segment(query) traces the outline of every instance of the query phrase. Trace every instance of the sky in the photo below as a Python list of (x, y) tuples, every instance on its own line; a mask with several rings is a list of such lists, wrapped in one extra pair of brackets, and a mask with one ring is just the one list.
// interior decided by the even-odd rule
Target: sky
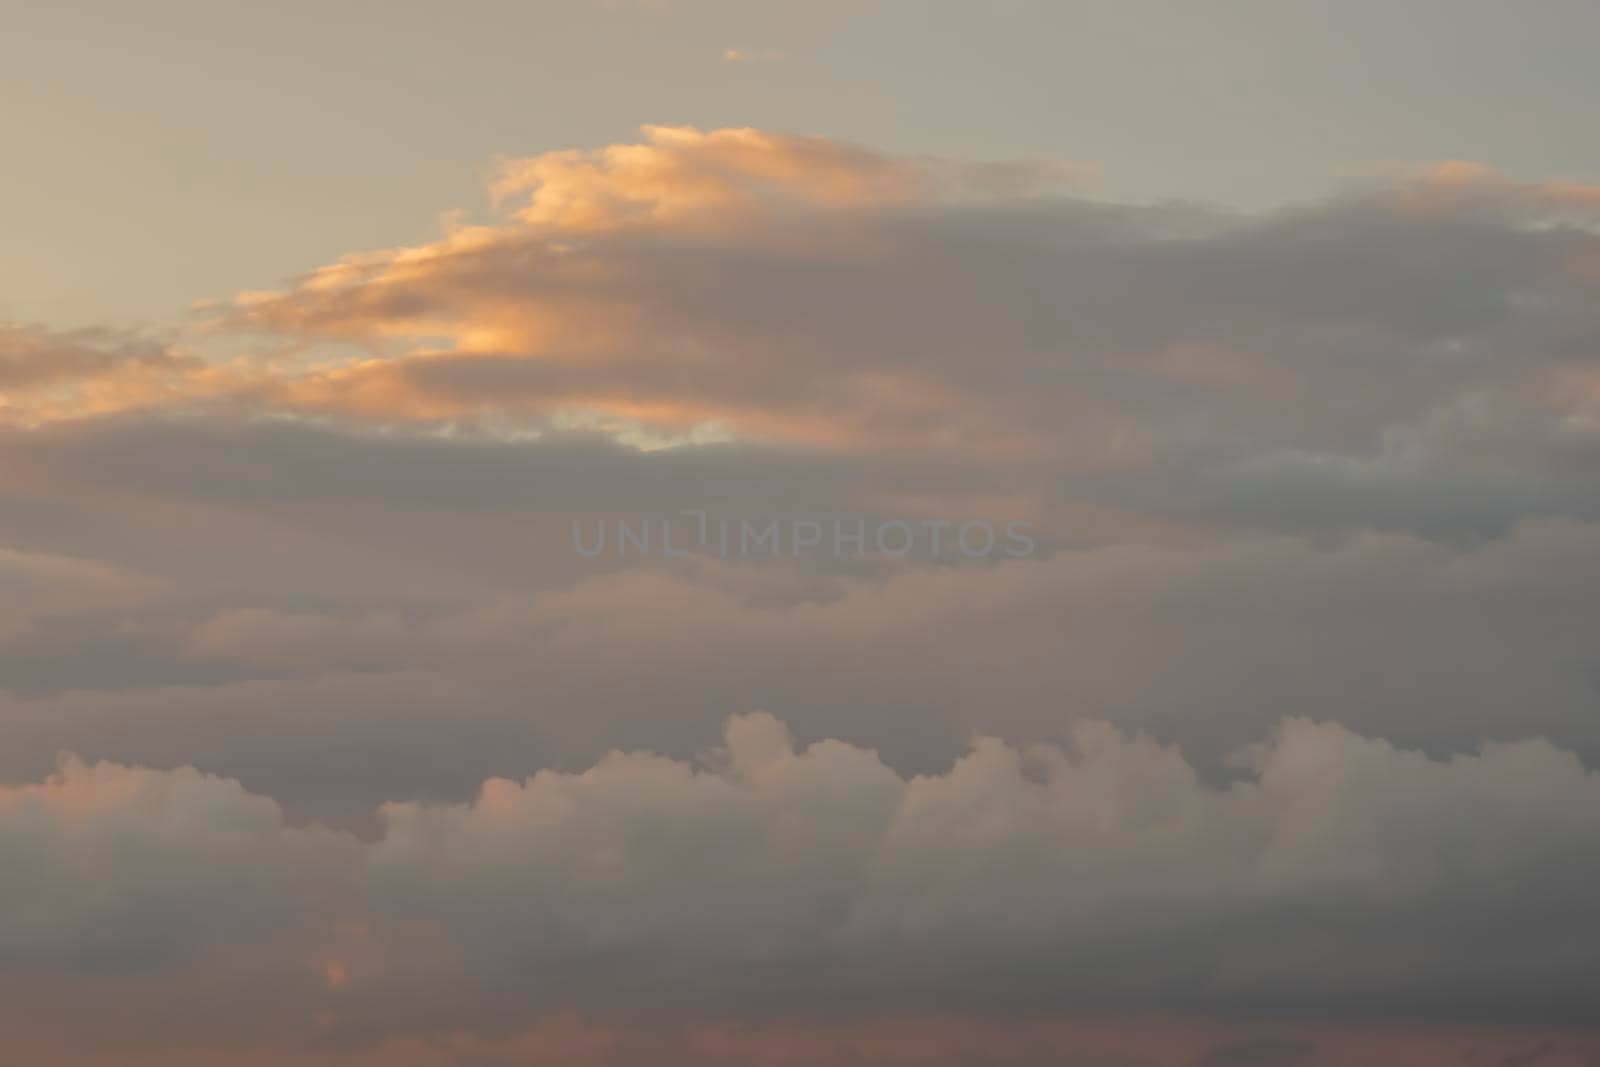
[(1141, 199), (1176, 198), (1255, 208), (1311, 197), (1393, 167), (1464, 158), (1527, 177), (1580, 179), (1600, 169), (1600, 147), (1583, 135), (1600, 81), (1589, 53), (1600, 15), (1586, 0), (1517, 5), (1469, 0), (1234, 2), (1215, 7), (1165, 0), (974, 4), (943, 2), (592, 0), (545, 2), (223, 4), (191, 2), (45, 4), (8, 0), (0, 50), (0, 135), (8, 150), (0, 191), (9, 208), (0, 270), (0, 314), (33, 321), (164, 326), (196, 299), (224, 297), (311, 269), (349, 250), (427, 239), (444, 211), (483, 212), (482, 176), (495, 157), (629, 141), (643, 122), (823, 134), (903, 154), (1073, 160), (1095, 169), (1098, 194)]
[(1572, 1066), (1600, 1063), (1600, 326), (1600, 148), (1589, 133), (1598, 9), (1588, 4), (572, 2), (510, 3), (0, 5), (0, 694), (0, 1060), (80, 1067), (529, 1065), (1260, 1067), (1387, 1063)]

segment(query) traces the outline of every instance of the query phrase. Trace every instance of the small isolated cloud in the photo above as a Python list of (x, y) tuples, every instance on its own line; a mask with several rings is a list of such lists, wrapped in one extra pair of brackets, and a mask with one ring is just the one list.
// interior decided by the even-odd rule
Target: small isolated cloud
[(725, 63), (734, 64), (754, 64), (778, 62), (784, 58), (783, 54), (780, 50), (769, 48), (752, 48), (730, 47), (724, 50), (722, 58)]

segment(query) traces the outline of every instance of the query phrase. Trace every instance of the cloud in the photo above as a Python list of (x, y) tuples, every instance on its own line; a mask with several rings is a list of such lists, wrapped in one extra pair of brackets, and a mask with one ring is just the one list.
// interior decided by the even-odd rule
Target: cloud
[[(651, 126), (637, 142), (506, 159), (494, 173), (495, 214), (419, 245), (353, 253), (273, 290), (239, 295), (171, 343), (110, 331), (0, 330), (0, 853), (0, 902), (0, 993), (8, 1044), (43, 1062), (96, 1062), (96, 1049), (206, 1063), (939, 1063), (1453, 1062), (1586, 1057), (1597, 959), (1575, 931), (1592, 927), (1600, 594), (1600, 383), (1595, 362), (1600, 255), (1592, 190), (1452, 164), (1254, 214), (1090, 197), (1070, 166), (900, 157), (818, 136)], [(1028, 559), (644, 557), (576, 554), (571, 523), (673, 518), (692, 507), (715, 519), (1028, 520), (1038, 545)]]
[(190, 376), (204, 376), (201, 364), (192, 356), (170, 346), (107, 329), (84, 329), (62, 332), (13, 323), (0, 323), (0, 424), (29, 426), (60, 419), (153, 404), (182, 393), (182, 385)]
[[(765, 705), (808, 740), (832, 736), (875, 748), (906, 773), (941, 767), (978, 731), (1014, 739), (1051, 735), (1069, 717), (1105, 718), (1182, 744), (1206, 767), (1286, 713), (1333, 720), (1437, 753), (1537, 733), (1596, 761), (1597, 662), (1589, 636), (1600, 623), (1600, 540), (1591, 521), (1524, 519), (1499, 536), (1461, 542), (1396, 531), (1308, 537), (1321, 523), (1260, 522), (1244, 508), (1212, 510), (1216, 523), (1149, 522), (1078, 499), (1024, 512), (1034, 469), (877, 461), (730, 445), (639, 452), (589, 437), (523, 440), (366, 433), (292, 422), (106, 421), (0, 437), (0, 470), (26, 469), (52, 492), (5, 490), (7, 535), (28, 562), (0, 612), (0, 713), (7, 725), (0, 774), (13, 781), (49, 771), (59, 750), (168, 767), (190, 761), (278, 796), (298, 814), (361, 821), (379, 800), (410, 795), (462, 799), (487, 775), (515, 775), (526, 765), (584, 766), (612, 747), (640, 745), (687, 758), (726, 713)], [(1034, 516), (1040, 549), (1032, 558), (992, 563), (811, 557), (766, 562), (576, 554), (572, 521), (662, 519), (687, 506), (741, 518), (835, 513), (937, 518)]]
[[(1237, 756), (1237, 777), (1210, 785), (1178, 749), (1095, 722), (1078, 722), (1064, 742), (1015, 745), (980, 737), (956, 763), (933, 774), (901, 775), (868, 750), (833, 739), (798, 747), (781, 721), (760, 712), (728, 720), (721, 744), (691, 762), (617, 751), (585, 770), (485, 781), (471, 803), (389, 802), (375, 841), (287, 825), (274, 802), (193, 770), (156, 771), (68, 759), (46, 783), (0, 788), (0, 839), (13, 862), (0, 875), (7, 916), (0, 970), (45, 968), (92, 991), (104, 980), (182, 987), (218, 965), (252, 974), (269, 1013), (326, 1001), (325, 1038), (350, 1047), (405, 1037), (511, 1033), (562, 1015), (627, 1028), (693, 1020), (696, 1025), (839, 1025), (910, 1018), (934, 1002), (950, 1017), (1041, 1019), (1142, 1011), (1152, 1004), (1228, 1017), (1351, 1018), (1581, 1020), (1600, 958), (1570, 932), (1592, 923), (1600, 780), (1570, 753), (1533, 739), (1436, 760), (1330, 724), (1290, 718)], [(203, 1016), (175, 1036), (205, 1032)]]
[[(1451, 540), (1499, 536), (1525, 516), (1595, 517), (1600, 393), (1593, 352), (1600, 244), (1584, 186), (1522, 181), (1453, 162), (1379, 186), (1246, 216), (1196, 206), (1127, 204), (1084, 196), (1061, 165), (1023, 161), (978, 164), (889, 155), (848, 143), (739, 128), (647, 127), (641, 142), (504, 160), (492, 185), (503, 214), (422, 245), (351, 254), (277, 291), (242, 294), (215, 327), (263, 333), (300, 354), (179, 366), (161, 390), (116, 390), (79, 411), (199, 409), (416, 432), (552, 435), (579, 429), (650, 447), (728, 440), (845, 456), (857, 462), (977, 461), (1035, 501), (1063, 495), (1152, 521), (1215, 522), (1311, 530), (1400, 529)], [(29, 418), (65, 419), (76, 409), (59, 405)]]
[(633, 223), (713, 225), (712, 213), (745, 213), (782, 204), (848, 207), (909, 201), (930, 194), (934, 175), (928, 164), (894, 159), (868, 150), (818, 137), (780, 136), (749, 128), (703, 131), (690, 127), (647, 126), (645, 144), (612, 146), (596, 151), (561, 151), (504, 163), (490, 191), (499, 199), (527, 193), (527, 203), (517, 211), (520, 219), (534, 226), (569, 232), (609, 231)]
[(40, 784), (0, 788), (0, 849), (10, 858), (0, 884), (8, 920), (0, 930), (0, 969), (136, 972), (184, 965), (217, 942), (244, 945), (268, 943), (288, 930), (325, 926), (334, 920), (354, 869), (354, 842), (325, 831), (284, 827), (276, 803), (245, 792), (237, 783), (202, 775), (191, 769), (161, 772), (67, 757), (56, 774)]
[(724, 50), (722, 58), (725, 63), (734, 64), (757, 64), (777, 62), (783, 58), (783, 54), (780, 50), (768, 48), (737, 48), (731, 47)]
[(992, 465), (1045, 462), (1079, 494), (1093, 492), (1150, 513), (1251, 515), (1275, 523), (1422, 529), (1439, 536), (1492, 536), (1520, 514), (1593, 515), (1597, 409), (1593, 345), (1600, 245), (1581, 188), (1524, 183), (1456, 164), (1393, 185), (1245, 216), (1194, 207), (1093, 201), (1060, 184), (1057, 168), (1025, 163), (978, 166), (888, 157), (851, 145), (751, 131), (650, 128), (643, 144), (547, 154), (504, 164), (495, 190), (518, 206), (502, 223), (460, 229), (430, 245), (349, 257), (278, 293), (253, 295), (235, 308), (235, 324), (297, 337), (401, 347), (257, 385), (256, 404), (387, 425), (520, 426), (534, 433), (574, 425), (681, 441), (698, 434), (864, 456), (988, 456)]
[(1538, 212), (1546, 223), (1594, 224), (1600, 217), (1600, 184), (1566, 181), (1534, 182), (1518, 181), (1481, 164), (1463, 160), (1449, 160), (1421, 168), (1412, 175), (1413, 181), (1397, 195), (1399, 202), (1409, 209), (1425, 212), (1471, 210), (1496, 212), (1507, 218), (1526, 218), (1530, 210)]

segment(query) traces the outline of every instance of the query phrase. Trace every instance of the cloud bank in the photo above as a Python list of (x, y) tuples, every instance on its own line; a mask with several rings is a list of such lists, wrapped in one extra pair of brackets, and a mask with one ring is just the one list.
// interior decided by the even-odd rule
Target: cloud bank
[[(1433, 165), (1261, 213), (1114, 200), (1078, 164), (905, 158), (817, 136), (648, 126), (638, 142), (500, 160), (486, 217), (456, 216), (435, 241), (353, 253), (274, 288), (213, 300), (171, 338), (7, 324), (0, 335), (0, 1046), (44, 1062), (203, 1063), (1113, 1063), (1590, 1062), (1596, 985), (1593, 924), (1600, 604), (1600, 195), (1580, 183), (1523, 181), (1460, 161)], [(734, 521), (1026, 522), (1038, 548), (1023, 559), (793, 553), (761, 560), (576, 553), (572, 523), (660, 521), (691, 510)]]
[[(1592, 925), (1600, 823), (1600, 776), (1548, 742), (1523, 740), (1437, 760), (1331, 724), (1291, 718), (1233, 756), (1233, 779), (1209, 784), (1176, 748), (1096, 722), (1077, 722), (1060, 742), (1015, 746), (984, 737), (944, 771), (905, 777), (869, 750), (832, 739), (798, 748), (783, 723), (761, 712), (728, 720), (721, 745), (685, 762), (646, 752), (615, 752), (585, 770), (486, 780), (469, 803), (389, 802), (375, 840), (286, 823), (275, 802), (187, 768), (166, 772), (68, 759), (46, 782), (0, 789), (0, 842), (13, 858), (0, 882), (9, 918), (0, 967), (11, 975), (42, 972), (89, 995), (109, 979), (190, 987), (214, 968), (248, 968), (260, 1028), (314, 1025), (319, 1041), (358, 1046), (401, 1035), (434, 1042), (457, 1032), (506, 1033), (579, 1017), (600, 1028), (651, 1026), (686, 1013), (709, 1024), (765, 1026), (796, 1011), (834, 1026), (940, 1010), (958, 1017), (1040, 1019), (1161, 1009), (1262, 1018), (1471, 1020), (1489, 1004), (1501, 1017), (1556, 1024), (1585, 1021), (1600, 974), (1600, 954), (1570, 931)], [(223, 1023), (197, 1015), (178, 1036), (200, 1042)]]

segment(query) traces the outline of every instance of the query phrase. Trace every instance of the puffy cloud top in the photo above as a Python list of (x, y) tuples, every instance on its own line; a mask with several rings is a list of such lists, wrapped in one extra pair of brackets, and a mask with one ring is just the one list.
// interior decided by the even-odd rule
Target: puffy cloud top
[(1094, 722), (1078, 724), (1067, 743), (1014, 746), (984, 738), (944, 773), (902, 776), (862, 748), (830, 739), (797, 750), (782, 722), (760, 713), (729, 720), (722, 745), (690, 764), (643, 752), (613, 754), (583, 772), (542, 771), (522, 781), (489, 779), (471, 804), (388, 803), (376, 841), (285, 825), (274, 802), (187, 769), (163, 772), (68, 760), (49, 782), (0, 790), (0, 840), (11, 857), (0, 886), (10, 916), (0, 962), (77, 970), (107, 967), (154, 971), (262, 937), (299, 938), (332, 987), (376, 1011), (399, 983), (425, 977), (451, 1005), (466, 975), (518, 983), (536, 1015), (569, 1008), (593, 1017), (630, 1017), (678, 1001), (738, 1017), (793, 994), (907, 1012), (926, 997), (980, 1011), (995, 988), (1007, 989), (1009, 1010), (1128, 1008), (1155, 994), (1197, 1008), (1355, 1015), (1399, 1011), (1444, 1017), (1487, 998), (1528, 1018), (1571, 1018), (1600, 972), (1600, 956), (1569, 935), (1591, 923), (1600, 829), (1600, 777), (1542, 740), (1494, 745), (1440, 761), (1329, 724), (1291, 719), (1237, 757), (1237, 779), (1208, 783), (1177, 749)]

